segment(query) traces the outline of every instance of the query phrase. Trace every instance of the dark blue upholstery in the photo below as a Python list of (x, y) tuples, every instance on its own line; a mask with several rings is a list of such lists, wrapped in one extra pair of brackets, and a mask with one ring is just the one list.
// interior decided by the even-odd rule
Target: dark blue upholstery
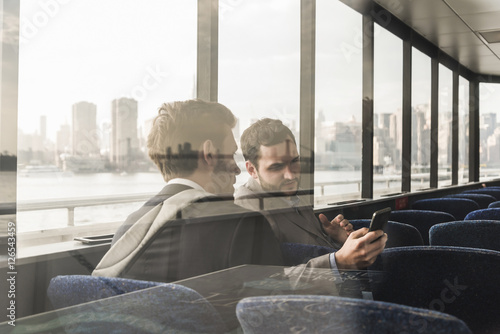
[(47, 292), (47, 294), (54, 308), (61, 308), (83, 303), (109, 297), (160, 285), (165, 283), (110, 277), (99, 277), (87, 275), (67, 275), (63, 276), (57, 276), (51, 279)]
[(305, 295), (283, 295), (281, 296), (265, 296), (244, 298), (238, 304), (236, 310), (239, 321), (245, 334), (262, 333), (317, 333), (350, 334), (394, 333), (471, 333), (464, 322), (452, 316), (438, 312), (388, 303), (357, 299), (329, 296)]
[(492, 196), (496, 198), (496, 200), (500, 200), (500, 189), (494, 188), (488, 187), (490, 188), (484, 188), (469, 190), (463, 191), (462, 193), (469, 193), (475, 194), (473, 193), (480, 194), (487, 194)]
[(489, 203), (491, 204), (487, 207), (490, 208), (500, 208), (500, 201), (495, 201), (497, 202)]
[(474, 333), (500, 333), (500, 290), (498, 286), (500, 279), (500, 252), (490, 250), (456, 247), (431, 246), (413, 247), (393, 248), (384, 250), (370, 270), (377, 270), (377, 274), (382, 273), (383, 279), (372, 280), (372, 291), (374, 299), (376, 300), (435, 310), (453, 315), (464, 321)]
[[(423, 239), (419, 232), (416, 228), (412, 226), (407, 224), (389, 221), (385, 230), (388, 237), (386, 248), (409, 246), (418, 246), (423, 245)], [(356, 230), (363, 227), (369, 227), (371, 219), (355, 219), (349, 221), (353, 224), (353, 228)]]
[[(48, 333), (66, 333), (70, 334), (83, 333), (226, 333), (226, 327), (214, 307), (195, 291), (182, 285), (172, 284), (164, 284), (156, 287), (141, 290), (74, 306), (56, 310), (57, 318), (55, 322), (44, 323), (43, 326), (52, 326), (49, 331), (42, 331), (42, 327), (39, 332)], [(19, 328), (19, 333), (26, 332)]]
[(300, 264), (305, 263), (311, 259), (322, 255), (330, 253), (335, 251), (335, 249), (327, 247), (314, 245), (295, 243), (281, 243), (281, 249), (283, 256), (284, 264), (287, 266), (292, 266)]
[(486, 208), (488, 209), (483, 209), (474, 211), (468, 214), (465, 218), (465, 220), (500, 220), (500, 208)]
[(478, 248), (488, 249), (500, 251), (500, 221), (490, 220), (467, 220), (463, 221), (450, 222), (434, 225), (430, 230), (430, 244), (436, 246), (452, 246)]
[(461, 194), (457, 194), (449, 195), (445, 196), (445, 198), (463, 198), (470, 199), (474, 201), (478, 204), (480, 209), (487, 208), (489, 204), (496, 201), (496, 197), (486, 194), (464, 193)]
[(420, 233), (423, 239), (424, 245), (429, 245), (429, 230), (432, 226), (436, 224), (445, 222), (454, 221), (455, 217), (449, 213), (436, 211), (420, 210), (400, 210), (396, 211), (392, 211), (389, 218), (390, 220), (407, 224), (414, 226)]
[(415, 210), (424, 210), (445, 212), (449, 213), (455, 217), (455, 220), (463, 220), (468, 213), (475, 210), (479, 210), (479, 205), (472, 200), (467, 199), (463, 198), (432, 198), (430, 199), (426, 199), (418, 200), (411, 205), (411, 208)]

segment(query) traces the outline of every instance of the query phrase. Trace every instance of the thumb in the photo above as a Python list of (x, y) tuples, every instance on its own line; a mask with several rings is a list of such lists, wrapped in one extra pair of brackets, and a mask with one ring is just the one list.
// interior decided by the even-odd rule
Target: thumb
[(330, 225), (330, 221), (329, 220), (326, 216), (327, 215), (321, 214), (320, 213), (319, 218), (320, 222), (325, 226), (329, 226)]

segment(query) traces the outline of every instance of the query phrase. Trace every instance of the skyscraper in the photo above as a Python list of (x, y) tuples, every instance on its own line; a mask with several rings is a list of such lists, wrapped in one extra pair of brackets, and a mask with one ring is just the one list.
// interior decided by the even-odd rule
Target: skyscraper
[(137, 154), (139, 150), (139, 142), (137, 132), (138, 105), (136, 100), (129, 98), (120, 98), (112, 101), (111, 112), (112, 124), (110, 146), (110, 160), (116, 167), (123, 170), (127, 168), (129, 164)]
[(75, 156), (91, 156), (98, 155), (100, 151), (99, 144), (100, 140), (96, 122), (96, 105), (88, 102), (77, 102), (72, 107), (72, 154)]

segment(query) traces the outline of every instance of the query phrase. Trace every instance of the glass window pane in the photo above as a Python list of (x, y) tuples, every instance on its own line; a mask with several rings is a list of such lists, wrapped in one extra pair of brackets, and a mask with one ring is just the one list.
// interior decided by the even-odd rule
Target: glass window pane
[(413, 47), (412, 58), (412, 147), (411, 151), (412, 169), (412, 174), (411, 189), (414, 190), (428, 188), (430, 184), (430, 131), (431, 127), (430, 112), (431, 86), (431, 59), (418, 50)]
[(452, 75), (452, 71), (439, 63), (439, 94), (438, 101), (439, 101), (438, 114), (438, 186), (451, 185), (451, 174), (452, 152), (452, 86), (453, 80)]
[(469, 179), (469, 161), (468, 163), (469, 155), (469, 81), (460, 76), (459, 79), (459, 145), (459, 161), (458, 180), (459, 184), (468, 183)]
[(316, 97), (315, 101), (316, 113), (315, 196), (315, 203), (329, 203), (351, 199), (360, 198), (361, 184), (362, 114), (362, 16), (339, 1), (317, 0), (316, 24)]
[[(299, 140), (300, 57), (300, 0), (256, 0), (254, 1), (242, 1), (233, 6), (221, 5), (219, 9), (219, 101), (230, 109), (238, 119), (238, 123), (234, 130), (236, 139), (239, 147), (241, 133), (251, 124), (264, 117), (279, 119), (292, 130), (298, 142)], [(238, 156), (241, 174), (237, 176), (236, 189), (249, 179), (242, 156)]]
[(374, 167), (374, 196), (401, 191), (401, 173), (402, 169), (401, 162), (402, 138), (401, 134), (402, 114), (402, 71), (403, 67), (402, 50), (402, 40), (375, 23), (374, 68), (374, 144), (373, 150), (374, 159), (373, 163)]
[[(102, 205), (103, 198), (109, 200), (117, 196), (156, 193), (163, 187), (163, 179), (147, 156), (145, 147), (148, 125), (162, 103), (175, 100), (183, 100), (194, 97), (196, 65), (197, 2), (193, 0), (151, 1), (147, 6), (137, 1), (112, 0), (108, 1), (89, 0), (77, 2), (62, 2), (48, 15), (46, 6), (37, 1), (22, 1), (21, 8), (19, 71), (19, 115), (18, 176), (19, 232), (68, 226), (69, 198), (78, 201), (75, 206), (97, 204), (102, 206), (77, 208), (74, 214), (75, 226), (100, 222), (121, 222), (133, 209), (129, 205)], [(49, 206), (60, 206), (53, 215), (50, 210), (42, 210)], [(30, 212), (25, 210), (33, 206), (44, 211)], [(43, 215), (44, 219), (32, 219), (37, 215)], [(140, 198), (137, 205), (145, 200)]]
[(482, 181), (500, 177), (500, 128), (498, 121), (500, 118), (499, 112), (500, 98), (500, 84), (482, 83), (480, 85), (480, 180)]

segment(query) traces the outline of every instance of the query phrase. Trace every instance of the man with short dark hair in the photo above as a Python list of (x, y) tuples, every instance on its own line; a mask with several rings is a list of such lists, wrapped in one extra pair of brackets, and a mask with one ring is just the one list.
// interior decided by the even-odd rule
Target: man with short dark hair
[(361, 269), (371, 265), (383, 250), (387, 239), (386, 235), (377, 240), (382, 234), (381, 230), (370, 232), (365, 228), (353, 232), (352, 225), (340, 214), (330, 222), (324, 214), (319, 215), (319, 222), (314, 213), (310, 204), (302, 202), (301, 196), (297, 196), (299, 185), (301, 168), (299, 155), (293, 133), (279, 120), (266, 118), (258, 121), (245, 130), (241, 138), (241, 146), (250, 178), (246, 184), (237, 189), (235, 196), (236, 203), (249, 209), (258, 210), (265, 214), (280, 242), (310, 244), (331, 247), (338, 250), (331, 255), (332, 266), (341, 269)]

